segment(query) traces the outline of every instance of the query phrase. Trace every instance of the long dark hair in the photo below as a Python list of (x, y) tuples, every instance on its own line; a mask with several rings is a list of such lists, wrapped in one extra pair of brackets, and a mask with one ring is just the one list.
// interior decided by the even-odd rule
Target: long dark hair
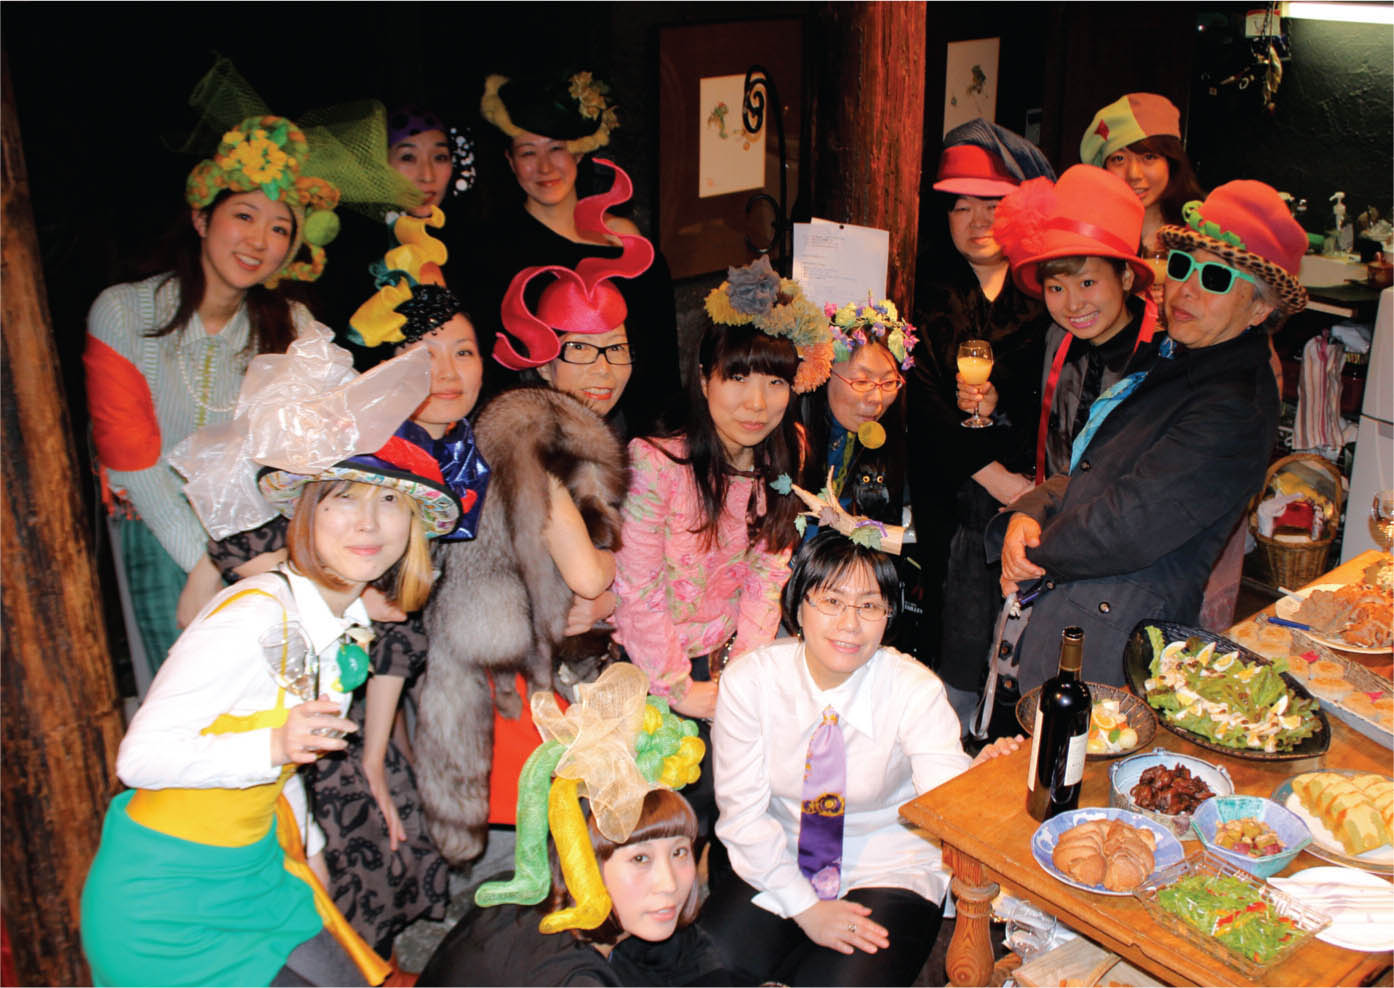
[[(185, 327), (203, 301), (206, 286), (202, 264), (202, 240), (185, 213), (181, 213), (180, 224), (168, 241), (163, 269), (169, 272), (156, 288), (157, 293), (172, 281), (179, 290), (179, 305), (168, 323), (150, 330), (146, 335), (153, 338), (162, 337)], [(250, 329), (247, 349), (250, 354), (284, 353), (296, 335), (290, 307), (291, 298), (280, 289), (272, 290), (258, 283), (248, 289), (245, 298)], [(232, 195), (232, 190), (223, 189), (211, 204), (200, 211), (210, 223), (213, 213)], [(296, 221), (292, 213), (292, 241)]]
[(1129, 145), (1127, 149), (1137, 154), (1154, 153), (1167, 159), (1169, 170), (1169, 181), (1159, 201), (1164, 222), (1168, 224), (1183, 224), (1182, 207), (1191, 200), (1203, 200), (1205, 194), (1198, 182), (1192, 165), (1180, 139), (1171, 135), (1155, 135)]
[[(698, 366), (690, 385), (687, 419), (683, 428), (666, 433), (669, 438), (685, 436), (688, 454), (683, 459), (659, 447), (670, 459), (691, 467), (701, 506), (702, 522), (695, 531), (703, 535), (708, 545), (714, 542), (732, 471), (701, 386), (715, 374), (727, 379), (756, 373), (778, 377), (792, 384), (800, 359), (792, 342), (782, 337), (772, 337), (750, 325), (732, 327), (708, 322), (698, 353)], [(750, 544), (762, 542), (771, 553), (792, 547), (798, 540), (793, 522), (799, 508), (792, 495), (779, 495), (767, 485), (781, 475), (796, 476), (799, 449), (794, 394), (777, 426), (754, 450), (754, 469), (757, 485), (763, 486), (767, 505), (763, 516), (747, 518)]]

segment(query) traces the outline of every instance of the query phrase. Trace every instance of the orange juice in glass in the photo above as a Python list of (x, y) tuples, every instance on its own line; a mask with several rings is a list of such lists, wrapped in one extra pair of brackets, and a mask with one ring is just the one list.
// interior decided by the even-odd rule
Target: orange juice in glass
[[(988, 382), (993, 363), (993, 356), (990, 344), (987, 340), (968, 340), (960, 344), (957, 353), (957, 362), (959, 373), (967, 384), (978, 386)], [(992, 425), (992, 420), (980, 414), (976, 407), (973, 416), (960, 423), (964, 428), (984, 428)]]

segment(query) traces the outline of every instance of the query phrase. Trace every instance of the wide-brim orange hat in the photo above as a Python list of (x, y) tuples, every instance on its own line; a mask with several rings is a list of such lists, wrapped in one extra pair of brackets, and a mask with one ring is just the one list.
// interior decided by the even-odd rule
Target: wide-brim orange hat
[(1152, 269), (1137, 255), (1145, 209), (1124, 180), (1100, 168), (1089, 165), (1071, 166), (1053, 185), (1048, 179), (1034, 179), (1024, 183), (997, 206), (992, 234), (1008, 258), (1016, 284), (1029, 295), (1040, 298), (1042, 291), (1037, 269), (1039, 262), (1064, 257), (1103, 257), (1125, 261), (1134, 273), (1132, 292), (1143, 294), (1153, 281)]
[(1157, 237), (1165, 247), (1187, 251), (1204, 250), (1220, 256), (1224, 263), (1246, 271), (1268, 284), (1279, 295), (1279, 307), (1289, 314), (1306, 308), (1308, 293), (1299, 280), (1301, 259), (1308, 246), (1307, 234), (1294, 218), (1276, 190), (1264, 183), (1251, 180), (1236, 180), (1217, 187), (1205, 200), (1188, 202), (1182, 209), (1187, 226), (1162, 226)]

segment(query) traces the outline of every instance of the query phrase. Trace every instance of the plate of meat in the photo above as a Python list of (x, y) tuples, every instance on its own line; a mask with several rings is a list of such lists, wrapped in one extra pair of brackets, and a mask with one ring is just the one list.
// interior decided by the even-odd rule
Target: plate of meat
[(1339, 650), (1364, 654), (1382, 654), (1390, 651), (1394, 632), (1394, 594), (1365, 582), (1343, 586), (1336, 584), (1322, 584), (1304, 589), (1279, 601), (1275, 607), (1278, 617), (1310, 625), (1309, 636), (1320, 643)]

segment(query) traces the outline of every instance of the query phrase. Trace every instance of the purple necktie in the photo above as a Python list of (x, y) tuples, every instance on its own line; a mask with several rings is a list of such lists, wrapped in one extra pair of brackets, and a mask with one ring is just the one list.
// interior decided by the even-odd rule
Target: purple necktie
[(824, 900), (837, 898), (840, 890), (840, 871), (845, 808), (846, 760), (844, 741), (837, 712), (830, 706), (824, 710), (822, 722), (815, 730), (808, 746), (804, 777), (802, 809), (798, 845), (798, 861), (801, 872), (809, 878), (818, 897)]

